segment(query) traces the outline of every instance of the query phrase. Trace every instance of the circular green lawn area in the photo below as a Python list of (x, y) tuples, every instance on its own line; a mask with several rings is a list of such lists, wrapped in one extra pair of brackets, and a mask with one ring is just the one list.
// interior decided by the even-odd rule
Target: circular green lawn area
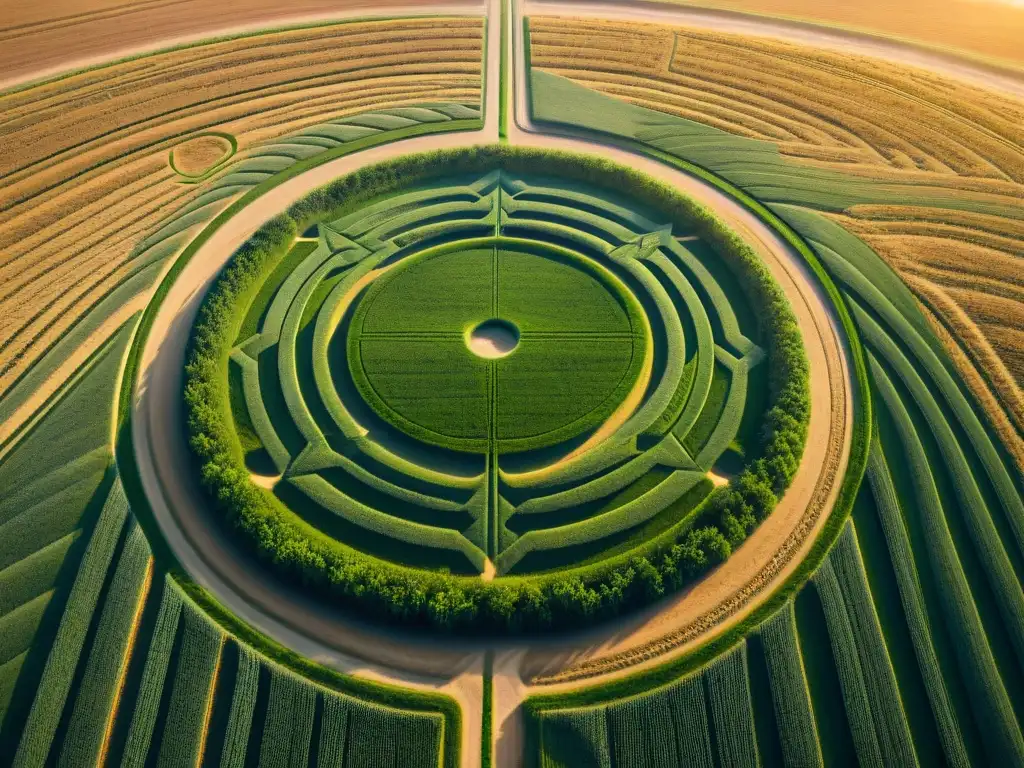
[(207, 296), (193, 332), (184, 393), (190, 440), (213, 504), (273, 571), (367, 614), (419, 625), (501, 631), (575, 626), (649, 602), (719, 563), (771, 509), (800, 461), (808, 413), (806, 362), (795, 319), (780, 289), (754, 253), (705, 210), (652, 180), (594, 158), (497, 146), (406, 158), (365, 169), (311, 195), (262, 228), (236, 253)]
[[(458, 450), (487, 451), (493, 439), (502, 451), (537, 449), (565, 440), (597, 426), (612, 413), (635, 382), (644, 360), (645, 334), (640, 306), (621, 282), (610, 273), (564, 250), (539, 244), (497, 238), (432, 250), (406, 259), (377, 279), (359, 304), (349, 330), (348, 359), (351, 374), (363, 398), (387, 421), (422, 441)], [(519, 335), (513, 350), (491, 359), (474, 352), (469, 337), (474, 330), (498, 322)]]

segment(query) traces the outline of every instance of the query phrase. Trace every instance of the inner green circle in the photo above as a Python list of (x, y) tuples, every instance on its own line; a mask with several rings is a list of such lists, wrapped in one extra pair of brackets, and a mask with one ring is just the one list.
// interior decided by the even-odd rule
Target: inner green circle
[[(642, 366), (646, 342), (640, 307), (624, 284), (604, 268), (568, 250), (541, 243), (491, 237), (453, 244), (401, 260), (373, 283), (359, 303), (350, 326), (347, 348), (351, 375), (362, 396), (382, 418), (420, 440), (456, 450), (532, 450), (574, 438), (594, 428), (608, 418), (633, 386)], [(488, 322), (503, 322), (519, 330), (518, 344), (508, 353), (490, 360), (473, 352), (467, 342), (470, 332)]]

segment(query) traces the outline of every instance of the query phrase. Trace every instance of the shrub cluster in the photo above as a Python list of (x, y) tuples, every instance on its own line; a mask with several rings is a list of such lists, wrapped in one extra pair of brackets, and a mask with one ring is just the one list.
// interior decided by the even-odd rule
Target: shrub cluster
[[(363, 169), (316, 191), (265, 226), (238, 250), (203, 302), (188, 350), (184, 392), (190, 445), (200, 468), (201, 480), (218, 509), (267, 562), (292, 582), (320, 591), (353, 611), (375, 618), (448, 630), (491, 632), (530, 632), (556, 628), (575, 628), (631, 610), (679, 588), (724, 560), (771, 511), (798, 467), (806, 439), (809, 410), (808, 367), (796, 320), (784, 295), (754, 252), (701, 205), (647, 176), (594, 157), (497, 146), (412, 155)], [(371, 199), (428, 179), (499, 168), (514, 172), (551, 175), (584, 182), (637, 200), (705, 239), (732, 268), (758, 317), (770, 369), (769, 403), (757, 456), (731, 482), (712, 493), (690, 525), (675, 528), (631, 552), (596, 565), (543, 576), (504, 578), (490, 582), (397, 566), (366, 555), (322, 534), (285, 507), (274, 495), (250, 482), (230, 409), (227, 370), (229, 352), (251, 300), (297, 234), (315, 222), (340, 215)]]

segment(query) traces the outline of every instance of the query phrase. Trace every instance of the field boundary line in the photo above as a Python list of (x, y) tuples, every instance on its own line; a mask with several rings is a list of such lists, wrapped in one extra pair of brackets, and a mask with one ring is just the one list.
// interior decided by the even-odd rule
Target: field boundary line
[[(571, 705), (576, 701), (591, 703), (605, 701), (664, 683), (715, 658), (738, 642), (748, 630), (767, 619), (806, 582), (831, 549), (852, 509), (853, 502), (866, 468), (872, 424), (872, 412), (866, 362), (860, 339), (845, 301), (809, 244), (791, 227), (757, 200), (709, 170), (633, 140), (558, 124), (545, 125), (545, 130), (572, 138), (578, 137), (598, 147), (604, 144), (648, 157), (702, 180), (731, 198), (776, 232), (799, 256), (831, 303), (846, 338), (838, 340), (846, 350), (852, 365), (853, 393), (850, 455), (833, 507), (810, 549), (793, 573), (743, 620), (693, 649), (654, 667), (637, 671), (627, 676), (576, 691), (540, 693), (530, 697), (526, 705), (533, 711)], [(516, 109), (516, 124), (524, 132), (532, 130), (532, 102), (529, 85), (529, 18), (523, 14), (522, 44), (515, 51), (525, 59), (516, 65), (517, 83), (524, 78), (525, 93), (515, 100), (517, 107), (526, 109), (523, 115)], [(575, 675), (569, 669), (570, 681), (580, 680), (592, 675)]]
[(213, 234), (254, 200), (283, 183), (313, 168), (363, 150), (419, 136), (481, 130), (482, 119), (464, 119), (441, 123), (422, 124), (371, 136), (341, 146), (292, 165), (252, 188), (206, 225), (173, 262), (156, 289), (137, 327), (127, 356), (116, 410), (115, 427), (118, 437), (115, 446), (115, 459), (134, 513), (146, 532), (155, 558), (181, 587), (220, 627), (294, 672), (357, 698), (412, 710), (440, 712), (445, 719), (444, 744), (445, 765), (453, 768), (461, 759), (464, 725), (459, 705), (449, 694), (396, 685), (331, 669), (290, 650), (226, 608), (210, 593), (190, 577), (175, 556), (155, 517), (144, 490), (135, 452), (132, 426), (134, 405), (139, 384), (138, 377), (143, 349), (159, 309), (177, 278), (198, 250)]

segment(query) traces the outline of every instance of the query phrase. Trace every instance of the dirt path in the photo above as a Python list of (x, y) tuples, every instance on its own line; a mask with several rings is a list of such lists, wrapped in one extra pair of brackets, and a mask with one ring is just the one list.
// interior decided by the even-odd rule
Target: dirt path
[[(500, 765), (514, 765), (512, 758), (521, 747), (522, 732), (521, 711), (508, 697), (524, 697), (537, 690), (552, 691), (597, 683), (682, 654), (745, 617), (791, 574), (813, 543), (836, 496), (849, 454), (853, 413), (849, 367), (836, 320), (827, 309), (829, 304), (800, 258), (752, 214), (699, 181), (646, 158), (609, 146), (601, 146), (600, 155), (643, 171), (683, 191), (711, 207), (757, 249), (789, 297), (803, 332), (811, 369), (812, 408), (807, 453), (790, 489), (770, 516), (724, 565), (688, 590), (635, 617), (616, 622), (614, 635), (605, 629), (576, 636), (571, 643), (541, 642), (510, 656), (515, 662), (495, 666), (496, 719), (496, 753)], [(510, 89), (515, 119), (510, 122), (509, 139), (511, 143), (577, 151), (594, 151), (594, 142), (576, 137), (539, 134), (529, 120), (521, 33), (512, 40), (516, 89)], [(522, 29), (519, 12), (511, 25), (516, 32)]]
[[(201, 297), (229, 255), (265, 221), (315, 188), (356, 168), (401, 154), (494, 139), (497, 134), (497, 49), (494, 45), (488, 61), (487, 116), (484, 130), (475, 136), (443, 135), (407, 140), (336, 160), (285, 183), (229, 221), (203, 246), (177, 280), (161, 307), (143, 352), (140, 389), (133, 426), (141, 476), (158, 521), (175, 552), (190, 573), (240, 617), (299, 652), (353, 674), (448, 692), (462, 704), (464, 716), (463, 766), (477, 765), (480, 753), (480, 675), (485, 644), (434, 641), (401, 637), (324, 610), (323, 606), (270, 579), (236, 549), (230, 538), (209, 527), (200, 490), (190, 480), (190, 458), (183, 440), (175, 439), (182, 416), (179, 396), (185, 345)], [(559, 680), (586, 670), (592, 683), (632, 662), (650, 663), (667, 651), (681, 652), (697, 641), (678, 634), (735, 594), (743, 592), (795, 530), (814, 495), (825, 451), (808, 451), (808, 458), (779, 508), (727, 564), (682, 596), (616, 625), (544, 643), (490, 645), (501, 654), (495, 672), (495, 737), (503, 766), (522, 753), (518, 706), (533, 677), (540, 674)], [(832, 382), (828, 375), (828, 342), (837, 346), (823, 303), (783, 244), (755, 218), (702, 183), (640, 157), (602, 147), (602, 154), (648, 172), (712, 205), (756, 243), (791, 296), (808, 340), (814, 391), (811, 424), (811, 444), (835, 444), (831, 428)], [(510, 125), (512, 142), (593, 152), (593, 144), (577, 139), (535, 135)], [(701, 640), (743, 614), (736, 612), (697, 628)], [(788, 574), (784, 568), (771, 580), (754, 584), (754, 598)], [(834, 477), (841, 476), (847, 444), (840, 439), (841, 459), (833, 468)], [(809, 542), (815, 529), (812, 525), (804, 539)]]
[[(407, 140), (334, 161), (288, 181), (229, 221), (201, 248), (164, 300), (143, 352), (141, 385), (133, 426), (142, 481), (157, 518), (177, 556), (193, 576), (239, 616), (299, 652), (353, 674), (449, 692), (462, 704), (464, 716), (463, 766), (477, 765), (480, 753), (480, 676), (486, 644), (434, 641), (401, 637), (324, 610), (323, 606), (271, 580), (237, 550), (230, 538), (209, 527), (200, 490), (190, 480), (190, 458), (183, 440), (170, 439), (182, 417), (179, 397), (185, 344), (201, 297), (229, 255), (269, 218), (316, 187), (356, 168), (401, 154), (497, 138), (497, 46), (493, 47), (488, 62), (487, 113), (485, 129), (477, 135), (444, 135)], [(673, 637), (746, 586), (792, 533), (811, 500), (821, 471), (821, 451), (812, 452), (779, 509), (725, 566), (682, 596), (616, 625), (544, 643), (494, 643), (489, 646), (500, 653), (495, 673), (495, 739), (504, 766), (522, 751), (518, 704), (538, 673), (560, 679), (583, 668), (598, 675), (587, 680), (593, 683), (631, 662), (650, 663), (666, 649), (681, 653), (695, 641)], [(758, 220), (699, 181), (620, 150), (611, 157), (656, 176), (712, 205), (761, 249), (794, 299), (809, 344), (814, 384), (811, 441), (830, 442), (832, 386), (827, 374), (828, 319), (826, 309), (783, 244)], [(535, 135), (510, 125), (512, 142), (592, 152), (594, 145), (577, 139)], [(698, 628), (701, 639), (742, 615), (736, 613)], [(845, 464), (845, 451), (833, 472), (839, 477)], [(754, 585), (756, 595), (772, 581)], [(497, 27), (494, 13), (489, 26)]]
[[(230, 538), (208, 526), (199, 489), (190, 481), (190, 460), (183, 441), (175, 439), (181, 419), (180, 389), (185, 342), (202, 295), (229, 255), (266, 220), (314, 188), (365, 165), (401, 154), (496, 140), (498, 112), (498, 0), (489, 0), (486, 122), (482, 132), (409, 139), (336, 160), (285, 183), (229, 221), (200, 250), (165, 299), (144, 350), (133, 428), (143, 484), (168, 541), (190, 574), (240, 617), (299, 653), (352, 674), (449, 693), (463, 706), (463, 766), (477, 766), (480, 758), (481, 674), (484, 651), (495, 650), (495, 739), (498, 766), (519, 764), (522, 753), (519, 702), (532, 690), (592, 684), (684, 652), (743, 617), (790, 574), (812, 542), (833, 499), (848, 457), (852, 411), (848, 362), (827, 303), (798, 257), (753, 215), (698, 180), (631, 153), (601, 145), (600, 154), (656, 176), (708, 204), (755, 245), (791, 299), (807, 343), (812, 375), (812, 409), (808, 452), (792, 486), (776, 510), (727, 563), (685, 593), (612, 626), (544, 642), (518, 643), (441, 642), (402, 636), (354, 621), (273, 581), (237, 551)], [(508, 126), (511, 143), (592, 152), (599, 148), (594, 143), (571, 136), (540, 135), (529, 129), (523, 88), (509, 88), (517, 119)], [(583, 14), (588, 7), (612, 18), (619, 7), (529, 3), (529, 12)], [(509, 25), (516, 34), (512, 61), (517, 85), (523, 82), (519, 16)], [(641, 21), (654, 11), (643, 8), (622, 11)], [(673, 19), (694, 17), (691, 9), (667, 10)]]

